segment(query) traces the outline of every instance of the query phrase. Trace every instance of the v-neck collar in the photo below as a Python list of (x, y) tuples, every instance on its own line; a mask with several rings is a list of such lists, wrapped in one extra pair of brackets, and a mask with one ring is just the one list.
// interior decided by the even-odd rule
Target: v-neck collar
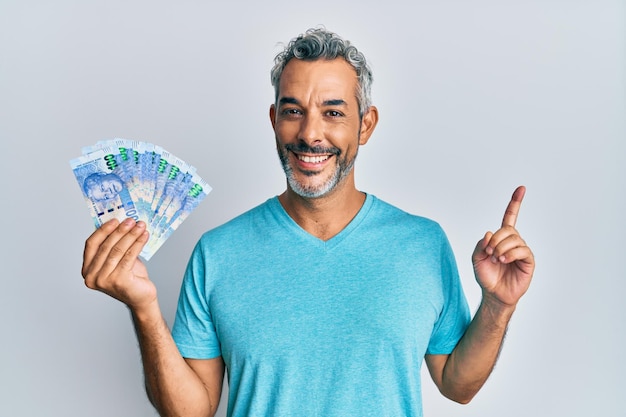
[(300, 239), (310, 245), (318, 247), (319, 249), (330, 250), (340, 244), (353, 230), (357, 228), (366, 217), (374, 202), (374, 197), (366, 192), (366, 199), (354, 218), (337, 234), (328, 240), (325, 241), (311, 234), (305, 230), (292, 219), (281, 204), (277, 195), (269, 200), (270, 207), (280, 224), (294, 234)]

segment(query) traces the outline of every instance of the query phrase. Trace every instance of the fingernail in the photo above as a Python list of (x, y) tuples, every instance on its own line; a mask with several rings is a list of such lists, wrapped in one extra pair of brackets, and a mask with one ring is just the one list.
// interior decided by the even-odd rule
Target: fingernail
[(498, 261), (496, 257), (495, 256), (491, 256), (490, 259), (492, 263), (497, 263)]
[(489, 247), (486, 247), (485, 251), (488, 255), (492, 255), (493, 253), (493, 248), (492, 248), (488, 246)]

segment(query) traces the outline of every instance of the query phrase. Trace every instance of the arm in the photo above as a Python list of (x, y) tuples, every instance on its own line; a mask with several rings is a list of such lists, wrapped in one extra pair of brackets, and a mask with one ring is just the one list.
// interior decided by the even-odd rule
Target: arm
[(514, 310), (501, 310), (496, 306), (491, 306), (483, 300), (479, 308), (464, 335), (450, 355), (426, 355), (425, 360), (431, 376), (441, 393), (448, 398), (463, 404), (469, 403), (486, 381), (494, 367), (502, 345), (508, 322)]
[(476, 278), (482, 289), (483, 296), (481, 304), (466, 332), (450, 355), (427, 355), (425, 359), (431, 376), (441, 392), (447, 397), (461, 403), (468, 403), (480, 389), (491, 373), (499, 354), (509, 321), (519, 300), (529, 287), (535, 266), (534, 257), (531, 251), (514, 227), (525, 191), (525, 187), (519, 187), (514, 193), (505, 213), (501, 228), (495, 233), (488, 232), (477, 244), (472, 257)]
[(216, 412), (220, 397), (224, 372), (224, 365), (221, 358), (206, 360), (186, 360), (180, 355), (161, 313), (154, 284), (150, 281), (145, 267), (137, 257), (148, 240), (148, 235), (143, 222), (135, 222), (128, 219), (121, 223), (114, 220), (108, 222), (94, 232), (86, 241), (84, 255), (82, 272), (87, 287), (101, 291), (126, 304), (130, 309), (139, 342), (145, 374), (146, 389), (151, 402), (163, 416), (213, 416)]
[(213, 416), (217, 410), (221, 393), (224, 371), (224, 365), (221, 357), (208, 360), (194, 360), (182, 358), (173, 340), (169, 329), (161, 316), (159, 307), (156, 303), (149, 311), (131, 312), (139, 342), (144, 370), (146, 389), (150, 401), (163, 416)]

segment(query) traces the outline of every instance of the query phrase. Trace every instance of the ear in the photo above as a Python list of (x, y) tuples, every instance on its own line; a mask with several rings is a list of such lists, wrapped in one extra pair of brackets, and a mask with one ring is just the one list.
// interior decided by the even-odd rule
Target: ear
[(273, 103), (270, 107), (269, 112), (270, 121), (272, 125), (272, 127), (275, 131), (275, 124), (276, 108), (274, 104)]
[(368, 141), (372, 134), (378, 122), (378, 109), (374, 106), (370, 106), (363, 116), (361, 122), (361, 127), (359, 141), (359, 145), (365, 145)]

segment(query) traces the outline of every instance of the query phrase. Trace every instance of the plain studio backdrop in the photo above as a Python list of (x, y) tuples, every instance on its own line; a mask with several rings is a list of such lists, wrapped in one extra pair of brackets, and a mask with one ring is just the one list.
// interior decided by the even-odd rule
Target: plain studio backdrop
[[(0, 312), (3, 320), (0, 356), (0, 416), (155, 416), (145, 396), (137, 345), (127, 309), (119, 302), (84, 287), (80, 271), (84, 241), (94, 227), (68, 162), (86, 145), (115, 136), (157, 143), (196, 167), (215, 189), (148, 264), (148, 270), (157, 286), (166, 321), (172, 323), (182, 275), (192, 247), (202, 233), (281, 192), (286, 186), (276, 153), (267, 111), (274, 97), (268, 74), (280, 45), (310, 27), (322, 25), (353, 41), (368, 57), (374, 72), (373, 98), (380, 111), (380, 123), (369, 144), (361, 148), (356, 167), (357, 186), (408, 211), (438, 220), (450, 236), (472, 311), (481, 299), (469, 262), (473, 246), (485, 231), (497, 229), (514, 187), (523, 183), (528, 189), (517, 226), (538, 258), (535, 279), (512, 320), (501, 358), (490, 380), (472, 403), (464, 407), (441, 398), (423, 368), (426, 416), (624, 416), (625, 332), (625, 221), (626, 10), (622, 1), (408, 1), (404, 0), (336, 2), (87, 1), (0, 1), (0, 132), (2, 155), (2, 229)], [(226, 415), (224, 401), (218, 415)]]

